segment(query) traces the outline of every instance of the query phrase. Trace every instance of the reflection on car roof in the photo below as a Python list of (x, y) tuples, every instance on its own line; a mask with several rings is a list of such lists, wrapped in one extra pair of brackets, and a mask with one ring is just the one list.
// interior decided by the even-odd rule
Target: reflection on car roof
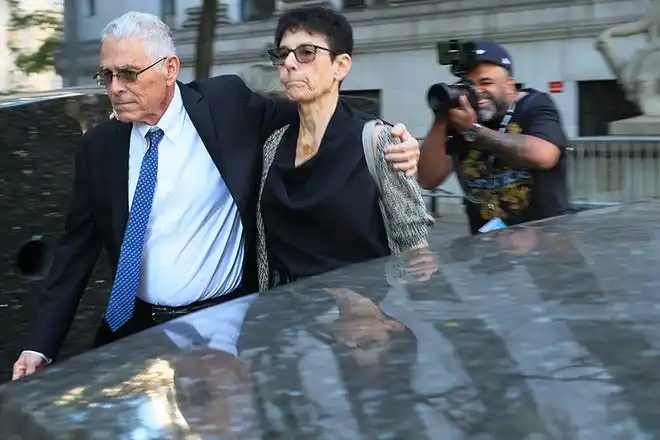
[(105, 89), (97, 86), (84, 86), (80, 87), (72, 87), (47, 91), (17, 93), (0, 97), (0, 109), (5, 108), (18, 106), (36, 102), (40, 102), (57, 99), (85, 95), (91, 95), (106, 94)]

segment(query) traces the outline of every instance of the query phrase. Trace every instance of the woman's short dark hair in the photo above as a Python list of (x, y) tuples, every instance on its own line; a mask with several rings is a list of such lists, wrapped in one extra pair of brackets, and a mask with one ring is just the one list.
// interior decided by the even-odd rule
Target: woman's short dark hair
[(276, 29), (274, 42), (276, 48), (279, 46), (284, 35), (287, 31), (294, 32), (303, 31), (313, 34), (324, 36), (327, 40), (330, 50), (337, 54), (344, 54), (352, 55), (353, 47), (353, 32), (352, 27), (345, 16), (328, 6), (320, 5), (311, 5), (292, 9), (285, 11), (280, 17)]

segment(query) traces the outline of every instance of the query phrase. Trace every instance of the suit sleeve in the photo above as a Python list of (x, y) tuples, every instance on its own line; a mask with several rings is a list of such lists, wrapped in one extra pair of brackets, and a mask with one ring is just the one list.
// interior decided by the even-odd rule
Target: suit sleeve
[(90, 195), (92, 182), (90, 178), (83, 138), (75, 156), (74, 177), (71, 199), (65, 221), (64, 233), (56, 245), (53, 262), (46, 280), (45, 287), (40, 297), (36, 318), (25, 349), (39, 352), (52, 359), (56, 359), (73, 321), (75, 313), (99, 255), (102, 244), (94, 222)]
[(237, 77), (240, 82), (240, 87), (252, 114), (258, 115), (260, 136), (262, 145), (272, 133), (286, 125), (294, 123), (297, 119), (297, 107), (295, 103), (282, 97), (267, 96), (252, 90), (241, 79)]

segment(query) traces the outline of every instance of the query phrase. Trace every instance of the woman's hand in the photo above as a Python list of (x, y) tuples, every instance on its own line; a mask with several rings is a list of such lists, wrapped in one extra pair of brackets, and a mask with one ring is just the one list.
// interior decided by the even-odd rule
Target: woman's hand
[(402, 142), (387, 147), (385, 150), (385, 157), (387, 161), (395, 170), (404, 171), (407, 176), (412, 177), (416, 176), (417, 172), (417, 166), (420, 154), (419, 143), (416, 138), (412, 137), (403, 124), (399, 123), (390, 129), (393, 137)]
[(406, 275), (416, 282), (424, 282), (429, 280), (439, 270), (437, 262), (436, 255), (427, 247), (425, 246), (420, 248), (409, 251), (406, 255), (405, 261), (406, 265)]

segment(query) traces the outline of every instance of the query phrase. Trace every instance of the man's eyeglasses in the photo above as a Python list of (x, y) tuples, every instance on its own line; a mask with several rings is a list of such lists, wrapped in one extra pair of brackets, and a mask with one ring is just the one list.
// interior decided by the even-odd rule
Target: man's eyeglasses
[(283, 48), (278, 48), (270, 49), (268, 52), (271, 62), (276, 66), (282, 65), (285, 61), (291, 52), (293, 52), (296, 60), (300, 63), (310, 63), (314, 61), (319, 50), (328, 52), (332, 55), (336, 55), (338, 54), (327, 48), (314, 45), (306, 44), (296, 47), (295, 49)]
[(167, 59), (167, 57), (164, 57), (143, 69), (138, 71), (127, 69), (120, 70), (115, 73), (108, 69), (105, 69), (98, 72), (93, 76), (94, 80), (101, 86), (106, 86), (110, 84), (114, 78), (115, 78), (124, 84), (130, 84), (136, 82), (140, 74), (141, 74), (155, 66), (159, 63)]

